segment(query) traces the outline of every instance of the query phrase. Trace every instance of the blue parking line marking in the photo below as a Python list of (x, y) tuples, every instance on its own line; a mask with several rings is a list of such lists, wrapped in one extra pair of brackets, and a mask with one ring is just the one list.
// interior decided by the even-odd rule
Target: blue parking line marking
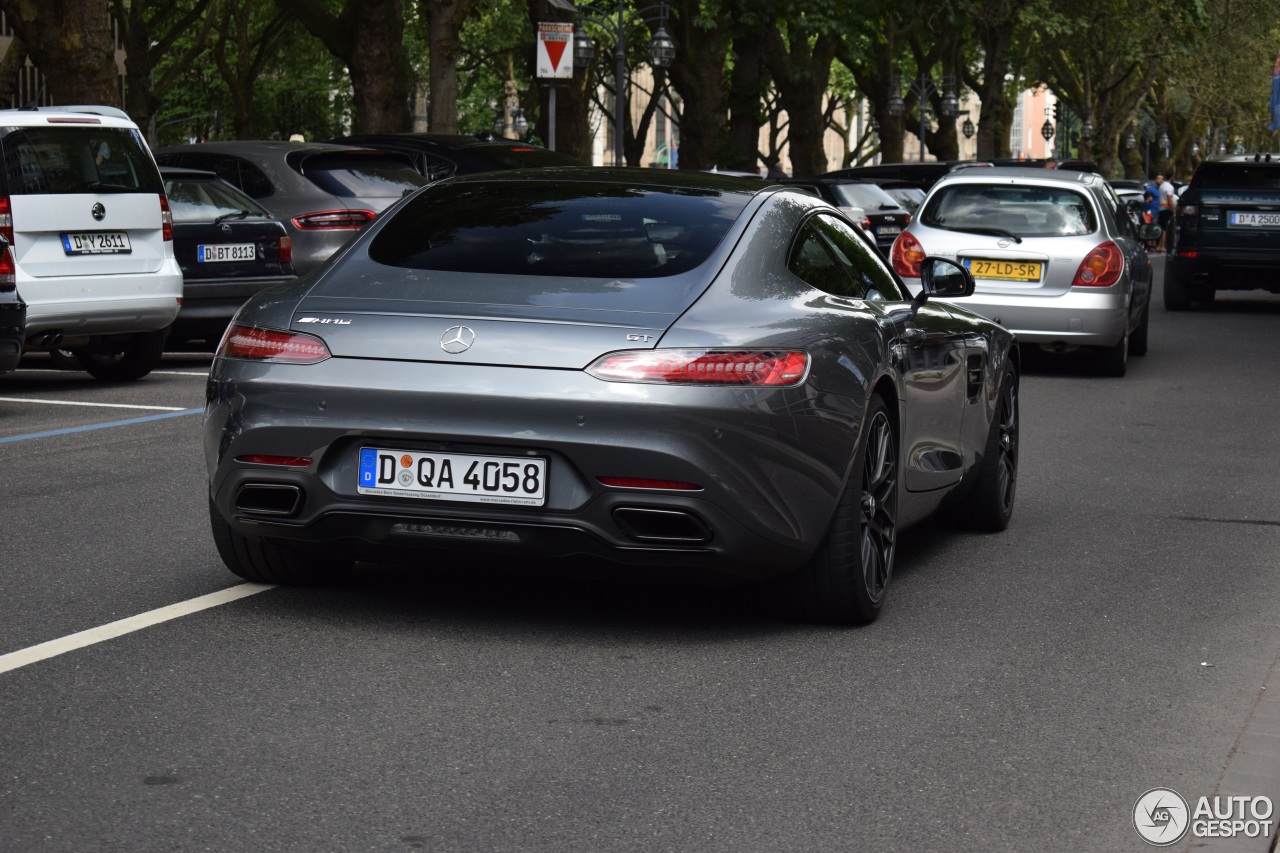
[(84, 432), (113, 427), (123, 426), (195, 414), (203, 412), (203, 408), (194, 408), (180, 411), (109, 422), (22, 435), (0, 438), (0, 444), (33, 439)]

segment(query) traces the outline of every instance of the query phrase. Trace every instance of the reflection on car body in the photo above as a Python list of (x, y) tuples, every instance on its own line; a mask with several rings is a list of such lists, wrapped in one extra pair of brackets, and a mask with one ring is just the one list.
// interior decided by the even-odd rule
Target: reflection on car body
[(238, 314), (212, 366), (205, 429), (211, 523), (220, 554), (233, 573), (259, 581), (299, 583), (340, 576), (358, 559), (423, 561), (450, 549), (556, 557), (581, 553), (641, 567), (657, 565), (748, 579), (777, 579), (813, 619), (866, 623), (878, 614), (894, 564), (899, 532), (945, 505), (981, 529), (1003, 529), (1013, 511), (1018, 453), (1018, 351), (1012, 335), (994, 323), (935, 298), (970, 293), (973, 277), (954, 261), (927, 259), (921, 269), (926, 295), (912, 298), (867, 238), (834, 207), (810, 195), (763, 182), (696, 173), (582, 169), (466, 176), (433, 184), (390, 209), (325, 270), (250, 300)]

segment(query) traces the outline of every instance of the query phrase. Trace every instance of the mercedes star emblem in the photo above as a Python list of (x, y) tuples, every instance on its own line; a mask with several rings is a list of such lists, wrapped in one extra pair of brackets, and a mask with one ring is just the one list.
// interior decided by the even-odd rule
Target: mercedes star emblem
[(105, 218), (106, 210), (104, 205), (99, 202), (95, 202), (91, 208), (91, 214), (95, 220), (101, 221)]
[(441, 346), (444, 351), (453, 354), (461, 353), (469, 349), (475, 341), (475, 332), (468, 327), (459, 325), (451, 327), (444, 332), (441, 339)]

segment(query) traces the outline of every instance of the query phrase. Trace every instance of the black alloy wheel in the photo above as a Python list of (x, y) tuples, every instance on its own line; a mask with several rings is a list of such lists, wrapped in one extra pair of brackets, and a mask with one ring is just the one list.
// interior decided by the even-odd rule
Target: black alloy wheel
[(850, 479), (840, 499), (826, 535), (809, 562), (789, 579), (794, 601), (805, 618), (819, 622), (849, 625), (868, 624), (878, 616), (892, 574), (896, 553), (899, 475), (898, 442), (886, 403), (877, 395), (872, 397)]
[(1017, 374), (1011, 366), (1006, 372), (1001, 384), (995, 413), (977, 480), (966, 503), (971, 527), (981, 531), (998, 532), (1007, 528), (1015, 505), (1019, 451), (1019, 394)]

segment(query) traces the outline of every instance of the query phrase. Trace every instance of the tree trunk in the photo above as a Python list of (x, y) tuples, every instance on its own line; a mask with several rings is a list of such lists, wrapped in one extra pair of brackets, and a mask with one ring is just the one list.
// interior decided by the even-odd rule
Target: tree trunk
[(346, 64), (352, 80), (356, 133), (382, 133), (407, 131), (411, 129), (410, 97), (412, 93), (410, 69), (404, 47), (404, 17), (402, 0), (345, 0), (342, 11), (337, 15), (327, 13), (312, 0), (275, 0), (277, 7), (291, 14), (329, 49), (332, 54)]
[(823, 143), (826, 127), (823, 101), (836, 47), (835, 41), (825, 34), (820, 34), (810, 47), (809, 36), (801, 30), (788, 26), (789, 44), (784, 44), (781, 34), (774, 29), (765, 37), (765, 59), (789, 121), (788, 140), (793, 175), (808, 177), (828, 171)]
[(680, 123), (679, 166), (695, 169), (708, 169), (729, 158), (725, 135), (727, 127), (728, 93), (723, 69), (730, 42), (727, 21), (717, 21), (715, 27), (709, 29), (696, 24), (700, 4), (695, 0), (682, 0), (676, 7), (671, 23), (671, 34), (677, 49), (676, 59), (670, 70), (671, 87), (679, 94), (682, 104)]
[(427, 20), (430, 58), (429, 67), (429, 96), (430, 100), (429, 129), (435, 133), (457, 133), (458, 83), (456, 57), (459, 46), (459, 36), (466, 16), (475, 5), (476, 0), (421, 0), (421, 11)]
[(728, 152), (718, 165), (723, 168), (746, 171), (759, 171), (758, 153), (760, 128), (763, 122), (762, 105), (764, 90), (764, 54), (762, 42), (757, 33), (735, 36), (732, 47), (734, 58), (728, 94), (729, 125)]
[(40, 2), (25, 0), (0, 0), (0, 4), (15, 35), (26, 44), (32, 61), (44, 71), (49, 97), (55, 104), (79, 104), (120, 105), (117, 83), (118, 76), (110, 27), (109, 0), (44, 0)]

